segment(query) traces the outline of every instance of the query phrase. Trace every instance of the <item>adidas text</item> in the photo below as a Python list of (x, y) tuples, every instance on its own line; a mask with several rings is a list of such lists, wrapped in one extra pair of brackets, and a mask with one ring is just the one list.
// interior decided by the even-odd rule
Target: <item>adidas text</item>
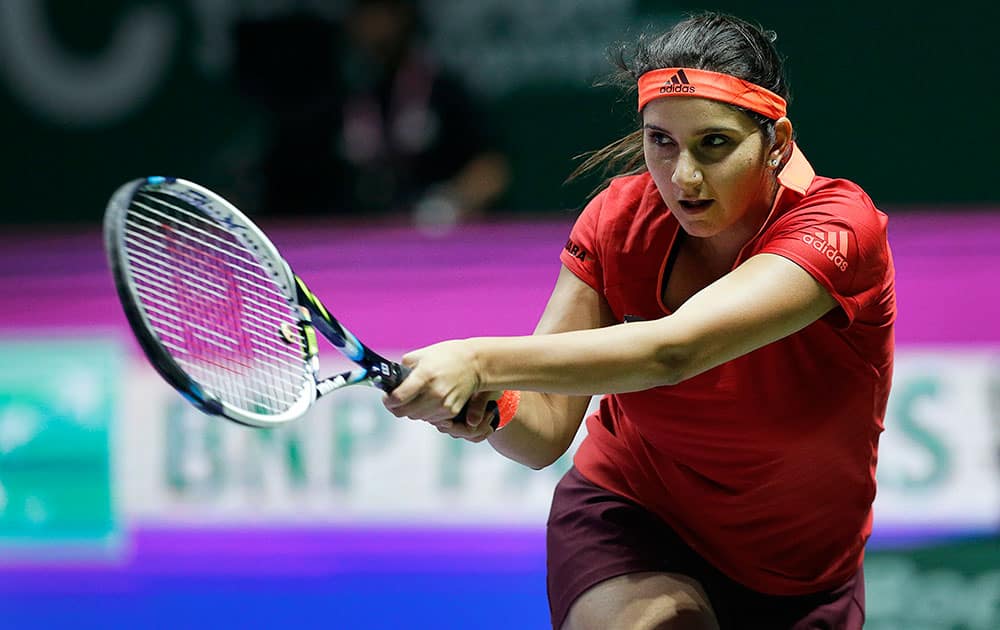
[(846, 271), (848, 267), (848, 263), (846, 259), (837, 248), (826, 241), (810, 234), (802, 234), (802, 241), (811, 246), (832, 262), (836, 267), (842, 271)]
[(679, 93), (694, 93), (696, 90), (695, 86), (684, 84), (678, 84), (668, 83), (660, 88), (659, 92), (662, 94)]

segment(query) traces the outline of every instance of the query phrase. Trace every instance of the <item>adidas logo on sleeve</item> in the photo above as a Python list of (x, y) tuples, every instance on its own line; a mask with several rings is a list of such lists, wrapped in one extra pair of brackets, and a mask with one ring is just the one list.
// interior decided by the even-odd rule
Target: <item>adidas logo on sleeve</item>
[(802, 241), (815, 249), (832, 262), (840, 271), (846, 271), (849, 265), (847, 260), (849, 249), (849, 232), (845, 230), (827, 231), (817, 229), (802, 235)]

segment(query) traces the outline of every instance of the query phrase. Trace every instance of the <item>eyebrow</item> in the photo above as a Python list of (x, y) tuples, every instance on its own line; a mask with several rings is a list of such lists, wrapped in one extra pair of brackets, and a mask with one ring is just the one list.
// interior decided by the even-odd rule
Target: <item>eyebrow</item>
[[(714, 127), (707, 127), (699, 129), (694, 132), (694, 135), (703, 135), (713, 133), (725, 132), (732, 133), (741, 133), (743, 130), (733, 127), (722, 127), (716, 126)], [(644, 129), (649, 129), (669, 134), (671, 133), (667, 130), (653, 124), (645, 123), (643, 126)]]

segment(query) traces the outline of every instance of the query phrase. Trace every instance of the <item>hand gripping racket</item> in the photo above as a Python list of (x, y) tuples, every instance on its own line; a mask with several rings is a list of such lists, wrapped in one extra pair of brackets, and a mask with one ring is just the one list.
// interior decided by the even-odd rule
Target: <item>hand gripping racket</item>
[[(179, 178), (151, 177), (128, 181), (113, 194), (104, 217), (105, 246), (123, 310), (142, 350), (162, 377), (200, 410), (255, 427), (272, 427), (301, 417), (320, 396), (349, 385), (366, 384), (390, 392), (408, 376), (409, 369), (374, 352), (338, 322), (292, 270), (263, 232), (233, 205), (206, 188)], [(316, 329), (359, 368), (320, 379)], [(487, 408), (494, 429), (499, 421), (495, 401)]]

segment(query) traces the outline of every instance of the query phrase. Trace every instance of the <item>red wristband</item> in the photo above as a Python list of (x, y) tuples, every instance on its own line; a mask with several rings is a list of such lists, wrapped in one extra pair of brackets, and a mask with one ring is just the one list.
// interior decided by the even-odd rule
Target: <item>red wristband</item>
[(497, 430), (501, 429), (512, 420), (518, 409), (520, 400), (520, 391), (512, 390), (505, 390), (501, 396), (497, 401), (499, 420)]

